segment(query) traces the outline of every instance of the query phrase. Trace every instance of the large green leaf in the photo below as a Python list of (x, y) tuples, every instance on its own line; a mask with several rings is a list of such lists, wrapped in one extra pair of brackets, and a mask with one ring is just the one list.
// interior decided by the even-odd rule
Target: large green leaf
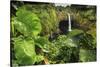
[(19, 30), (18, 31), (26, 36), (27, 36), (29, 32), (26, 26), (24, 26), (26, 25), (21, 22), (15, 19), (17, 18), (14, 18), (14, 20), (12, 22), (14, 25), (15, 29)]
[(48, 49), (50, 43), (47, 37), (37, 37), (35, 40), (36, 46), (37, 46), (42, 49), (43, 52), (49, 52)]
[(14, 40), (14, 44), (15, 56), (17, 59), (17, 63), (20, 64), (31, 64), (35, 63), (35, 55), (36, 57), (35, 49), (35, 45), (33, 40), (29, 39), (24, 39), (17, 37), (19, 38), (15, 38)]
[[(25, 9), (25, 7), (22, 7), (21, 9), (20, 7), (16, 14), (17, 17), (16, 18), (17, 22), (16, 20), (17, 25), (16, 26), (18, 30), (19, 31), (25, 35), (29, 35), (34, 36), (38, 35), (41, 31), (41, 26), (40, 21), (36, 14), (35, 14), (30, 11)], [(21, 28), (21, 32), (20, 30)]]

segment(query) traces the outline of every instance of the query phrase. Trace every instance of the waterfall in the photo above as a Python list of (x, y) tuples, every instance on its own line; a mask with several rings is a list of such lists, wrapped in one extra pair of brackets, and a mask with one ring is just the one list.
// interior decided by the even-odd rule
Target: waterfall
[(69, 19), (68, 24), (68, 31), (72, 31), (71, 28), (71, 20), (69, 12), (68, 15), (68, 21)]

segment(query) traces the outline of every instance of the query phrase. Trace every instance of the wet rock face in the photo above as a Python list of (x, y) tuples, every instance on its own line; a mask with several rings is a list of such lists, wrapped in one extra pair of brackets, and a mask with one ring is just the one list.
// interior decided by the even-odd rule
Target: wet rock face
[(62, 20), (64, 21), (60, 21), (59, 25), (59, 29), (61, 32), (61, 34), (66, 34), (68, 31), (68, 20)]
[(51, 41), (57, 38), (60, 33), (62, 35), (68, 33), (68, 20), (63, 20), (59, 22), (59, 28), (60, 32), (54, 32), (50, 35), (49, 40)]

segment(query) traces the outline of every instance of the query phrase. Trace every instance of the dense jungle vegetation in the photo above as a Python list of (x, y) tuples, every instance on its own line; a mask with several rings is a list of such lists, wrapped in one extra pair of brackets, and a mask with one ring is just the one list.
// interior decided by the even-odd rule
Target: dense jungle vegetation
[[(72, 4), (69, 6), (57, 6), (56, 4), (52, 3), (45, 3), (31, 2), (15, 1), (11, 1), (11, 21), (10, 25), (11, 29), (10, 34), (11, 32), (11, 44), (10, 42), (11, 48), (11, 62), (13, 66), (34, 65), (55, 64), (71, 63), (80, 62), (89, 62), (96, 61), (96, 6), (88, 5), (76, 5)], [(68, 13), (69, 13), (71, 17), (71, 21), (72, 31), (68, 31)]]

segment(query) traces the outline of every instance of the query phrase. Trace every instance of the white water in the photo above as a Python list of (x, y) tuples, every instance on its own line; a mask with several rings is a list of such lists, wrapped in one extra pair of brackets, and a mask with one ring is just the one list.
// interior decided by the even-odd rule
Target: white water
[(68, 15), (68, 21), (69, 19), (68, 24), (68, 31), (72, 31), (71, 26), (71, 20), (69, 12)]

